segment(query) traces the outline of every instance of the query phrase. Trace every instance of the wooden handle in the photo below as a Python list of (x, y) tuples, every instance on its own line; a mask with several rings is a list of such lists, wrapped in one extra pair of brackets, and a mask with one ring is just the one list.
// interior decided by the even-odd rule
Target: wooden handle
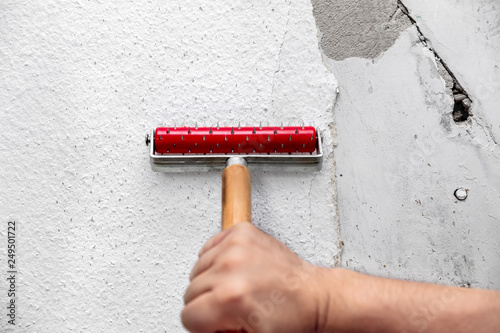
[[(222, 176), (222, 230), (226, 230), (235, 224), (243, 222), (251, 222), (251, 179), (249, 170), (244, 164), (230, 164), (224, 170)], [(223, 333), (245, 333), (242, 331), (226, 331)]]
[(222, 230), (228, 229), (236, 223), (245, 222), (251, 222), (251, 182), (250, 173), (247, 167), (241, 164), (231, 164), (224, 169), (222, 176)]

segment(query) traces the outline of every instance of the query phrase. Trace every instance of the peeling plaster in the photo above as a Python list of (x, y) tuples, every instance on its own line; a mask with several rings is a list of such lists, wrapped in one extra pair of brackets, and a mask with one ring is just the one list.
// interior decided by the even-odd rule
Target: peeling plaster
[[(477, 99), (461, 72), (454, 64), (460, 57), (455, 54), (444, 58), (437, 57), (448, 45), (434, 39), (434, 35), (424, 29), (424, 38), (418, 21), (405, 31), (388, 50), (373, 59), (353, 57), (339, 61), (324, 56), (324, 60), (339, 80), (340, 91), (335, 108), (338, 145), (335, 150), (339, 218), (344, 245), (342, 261), (345, 266), (363, 272), (384, 276), (473, 287), (500, 288), (500, 267), (497, 253), (498, 241), (494, 235), (499, 234), (500, 180), (498, 169), (499, 151), (494, 137), (489, 130), (493, 124), (485, 122), (492, 110), (483, 104), (491, 95), (486, 94)], [(473, 116), (463, 123), (454, 123), (452, 115), (455, 91), (458, 79), (474, 97)], [(469, 195), (465, 201), (458, 201), (454, 196), (456, 188), (467, 188)], [(483, 59), (491, 66), (496, 60), (487, 56)], [(492, 51), (484, 43), (484, 55)], [(434, 13), (435, 21), (439, 22), (439, 14)], [(435, 49), (433, 45), (440, 45), (440, 50)]]
[(311, 0), (314, 7), (314, 14), (318, 28), (321, 33), (320, 44), (322, 49), (329, 58), (336, 60), (341, 60), (352, 57), (374, 58), (387, 50), (411, 23), (398, 6), (396, 0), (365, 0), (343, 1)]
[[(498, 81), (498, 43), (493, 43), (499, 35), (500, 12), (493, 0), (465, 4), (452, 1), (415, 1), (333, 2), (312, 0), (324, 62), (339, 80), (340, 92), (335, 109), (338, 145), (335, 151), (337, 176), (338, 214), (344, 246), (342, 260), (344, 265), (359, 271), (385, 276), (459, 285), (468, 287), (499, 288), (500, 265), (496, 254), (498, 226), (500, 219), (500, 177), (497, 166), (500, 154), (494, 132), (500, 123), (493, 101)], [(379, 33), (391, 7), (394, 13), (389, 18), (399, 17), (400, 24), (386, 29), (388, 33)], [(463, 185), (471, 196), (459, 204), (453, 193)], [(484, 77), (489, 87), (476, 80)], [(412, 201), (422, 210), (416, 213)]]

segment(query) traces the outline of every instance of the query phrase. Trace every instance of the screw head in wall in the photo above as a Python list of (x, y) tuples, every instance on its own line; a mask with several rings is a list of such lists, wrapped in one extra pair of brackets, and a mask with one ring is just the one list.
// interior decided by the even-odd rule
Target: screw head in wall
[(467, 199), (468, 195), (468, 189), (460, 188), (459, 188), (455, 190), (454, 195), (458, 200), (463, 201)]

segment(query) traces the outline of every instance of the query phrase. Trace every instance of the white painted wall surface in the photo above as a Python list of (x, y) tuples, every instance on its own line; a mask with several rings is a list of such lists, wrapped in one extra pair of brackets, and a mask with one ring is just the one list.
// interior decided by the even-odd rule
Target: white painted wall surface
[[(253, 174), (254, 224), (284, 242), (304, 258), (319, 264), (332, 266), (340, 250), (338, 229), (336, 225), (334, 176), (332, 150), (332, 108), (335, 100), (336, 80), (322, 63), (310, 1), (270, 1), (257, 3), (244, 1), (158, 1), (140, 2), (126, 1), (3, 1), (0, 5), (0, 191), (2, 303), (5, 298), (6, 224), (11, 218), (17, 222), (18, 258), (18, 305), (15, 332), (181, 332), (180, 313), (188, 275), (202, 244), (220, 229), (220, 174), (158, 174), (151, 171), (143, 138), (150, 128), (163, 124), (236, 125), (239, 120), (243, 125), (274, 124), (315, 124), (323, 131), (327, 156), (324, 169), (319, 173)], [(6, 328), (6, 319), (2, 314), (1, 327)]]

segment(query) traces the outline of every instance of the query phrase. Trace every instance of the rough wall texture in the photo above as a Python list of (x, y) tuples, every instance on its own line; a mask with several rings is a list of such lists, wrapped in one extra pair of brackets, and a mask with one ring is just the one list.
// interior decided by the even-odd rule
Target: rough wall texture
[[(324, 53), (332, 58), (325, 61), (339, 80), (340, 92), (335, 109), (338, 146), (335, 150), (337, 170), (338, 207), (342, 239), (344, 243), (343, 265), (359, 271), (385, 276), (486, 288), (500, 288), (500, 196), (500, 152), (497, 142), (500, 123), (498, 107), (500, 49), (500, 15), (498, 3), (492, 0), (475, 2), (451, 1), (397, 1), (359, 2), (358, 9), (348, 10), (351, 1), (313, 1)], [(454, 122), (452, 112), (455, 106), (452, 96), (453, 78), (467, 91), (473, 102), (469, 119), (459, 123)], [(408, 14), (416, 25), (402, 31), (401, 26), (387, 34), (377, 33), (390, 12)], [(369, 42), (364, 42), (360, 34), (335, 35), (335, 31), (373, 31)], [(458, 187), (468, 190), (468, 199), (459, 202), (453, 193)], [(357, 18), (341, 21), (345, 10)], [(365, 45), (372, 45), (373, 49), (365, 49)], [(329, 24), (330, 18), (339, 22)], [(393, 46), (392, 41), (399, 36)]]
[(397, 5), (397, 0), (362, 0), (346, 1), (312, 0), (317, 26), (321, 33), (320, 45), (326, 56), (337, 61), (352, 57), (373, 58), (379, 55), (393, 45), (395, 41), (406, 28), (411, 25), (410, 21)]
[[(315, 263), (332, 266), (340, 250), (335, 209), (334, 175), (332, 153), (332, 109), (336, 93), (336, 80), (324, 65), (319, 51), (311, 3), (307, 0), (254, 2), (242, 1), (153, 1), (145, 2), (121, 1), (89, 2), (46, 1), (3, 1), (0, 5), (0, 150), (2, 266), (0, 285), (3, 305), (7, 285), (4, 277), (6, 224), (9, 219), (17, 220), (18, 270), (17, 325), (11, 329), (21, 332), (182, 332), (179, 316), (188, 274), (203, 243), (220, 229), (220, 174), (158, 174), (151, 171), (143, 138), (150, 128), (164, 124), (241, 124), (315, 124), (323, 131), (327, 156), (323, 172), (310, 174), (253, 174), (254, 221), (259, 227), (283, 241), (303, 257)], [(7, 327), (3, 314), (0, 327)]]

